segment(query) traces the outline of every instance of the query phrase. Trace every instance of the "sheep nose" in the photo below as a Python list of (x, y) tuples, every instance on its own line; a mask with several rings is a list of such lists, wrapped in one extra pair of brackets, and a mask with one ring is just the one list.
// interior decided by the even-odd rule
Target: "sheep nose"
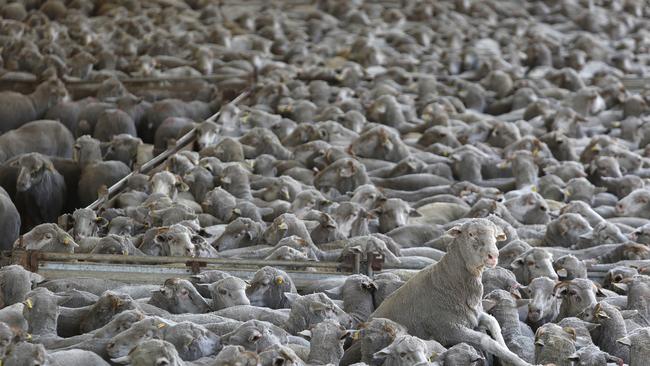
[(113, 349), (115, 347), (115, 343), (111, 342), (106, 345), (108, 346), (106, 346), (108, 350)]
[(528, 315), (527, 316), (528, 320), (533, 321), (533, 322), (537, 321), (541, 318), (541, 314), (539, 310), (534, 310), (534, 311), (529, 309)]
[(615, 211), (618, 213), (623, 213), (624, 209), (622, 204), (616, 204)]

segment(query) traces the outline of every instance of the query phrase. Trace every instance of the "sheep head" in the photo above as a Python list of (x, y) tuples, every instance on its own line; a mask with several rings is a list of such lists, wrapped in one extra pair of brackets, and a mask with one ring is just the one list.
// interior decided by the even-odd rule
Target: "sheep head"
[(487, 219), (473, 219), (460, 226), (454, 227), (446, 233), (454, 238), (450, 250), (455, 249), (456, 253), (461, 256), (465, 264), (466, 270), (475, 276), (480, 276), (485, 267), (493, 268), (497, 265), (499, 252), (495, 242), (506, 240), (506, 236), (503, 230)]

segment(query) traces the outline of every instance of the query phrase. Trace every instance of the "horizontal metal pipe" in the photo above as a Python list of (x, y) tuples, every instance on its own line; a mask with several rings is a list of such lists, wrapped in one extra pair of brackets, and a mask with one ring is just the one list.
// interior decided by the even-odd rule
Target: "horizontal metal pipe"
[[(123, 84), (154, 84), (152, 83), (162, 84), (181, 83), (195, 81), (221, 81), (240, 77), (244, 77), (244, 75), (235, 75), (213, 74), (211, 75), (192, 76), (180, 77), (143, 77), (121, 78), (116, 78)], [(62, 79), (61, 81), (68, 87), (95, 85), (100, 86), (104, 80), (80, 80)], [(0, 84), (39, 84), (42, 80), (35, 79), (13, 78), (4, 78), (0, 80)], [(241, 73), (245, 73), (244, 69)]]
[(626, 266), (630, 267), (631, 266), (639, 268), (640, 267), (646, 267), (650, 266), (650, 260), (624, 260), (615, 263), (599, 264), (588, 264), (587, 267), (588, 271), (599, 272), (605, 272), (609, 270), (618, 266)]
[(60, 253), (52, 252), (39, 252), (39, 262), (48, 261), (62, 261), (79, 260), (104, 263), (107, 262), (115, 262), (139, 264), (170, 264), (174, 263), (183, 264), (194, 261), (199, 262), (204, 262), (210, 264), (248, 266), (277, 266), (308, 267), (338, 269), (342, 268), (342, 264), (337, 262), (297, 261), (275, 260), (237, 259), (213, 258), (191, 257), (148, 256), (133, 256), (102, 254)]
[[(39, 273), (49, 280), (82, 277), (105, 279), (127, 283), (147, 284), (161, 284), (166, 278), (181, 278), (188, 279), (192, 274), (189, 269), (181, 268), (172, 268), (161, 266), (140, 266), (99, 264), (89, 263), (79, 264), (71, 263), (49, 262), (39, 268)], [(337, 278), (344, 281), (349, 273), (333, 272), (315, 272), (307, 271), (285, 270), (292, 280), (296, 287), (300, 290), (320, 280)], [(211, 266), (204, 270), (216, 269), (223, 270), (234, 276), (247, 280), (251, 280), (258, 269), (232, 268), (215, 267)]]

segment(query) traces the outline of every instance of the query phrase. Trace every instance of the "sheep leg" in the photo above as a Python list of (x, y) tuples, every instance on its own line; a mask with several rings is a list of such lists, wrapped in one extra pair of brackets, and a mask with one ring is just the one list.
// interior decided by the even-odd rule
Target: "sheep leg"
[(500, 326), (497, 320), (492, 316), (486, 313), (481, 313), (478, 318), (479, 326), (482, 326), (489, 331), (493, 338), (500, 344), (505, 347), (507, 347), (504, 339), (502, 335)]
[(497, 357), (501, 360), (513, 366), (531, 366), (531, 365), (512, 352), (505, 346), (502, 345), (487, 335), (483, 333), (464, 327), (456, 330), (455, 338), (454, 341), (458, 343), (464, 342), (476, 346), (490, 354), (491, 354)]

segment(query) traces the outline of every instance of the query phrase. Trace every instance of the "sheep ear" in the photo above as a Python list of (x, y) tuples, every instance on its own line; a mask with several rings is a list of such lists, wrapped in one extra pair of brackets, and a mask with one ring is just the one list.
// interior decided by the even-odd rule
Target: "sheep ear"
[(129, 355), (118, 358), (111, 359), (111, 362), (119, 364), (123, 364), (126, 365), (132, 362), (131, 361), (131, 360)]
[(66, 232), (62, 231), (62, 232), (59, 236), (59, 240), (63, 245), (67, 246), (71, 246), (75, 248), (78, 247), (78, 244), (74, 242), (73, 238), (68, 234)]
[(254, 343), (258, 341), (258, 340), (262, 338), (262, 334), (259, 332), (256, 331), (248, 337), (248, 341), (252, 343)]
[(503, 231), (499, 231), (496, 235), (496, 241), (499, 242), (507, 240), (507, 236), (506, 235)]
[(594, 285), (594, 289), (597, 296), (603, 297), (607, 297), (607, 295), (602, 291), (601, 287), (595, 284)]
[(563, 329), (566, 333), (570, 335), (573, 340), (575, 341), (577, 337), (577, 333), (575, 329), (576, 328), (570, 327), (564, 327)]
[(607, 313), (603, 311), (600, 311), (596, 313), (596, 316), (601, 319), (609, 319), (611, 318)]
[(312, 334), (310, 330), (304, 330), (299, 332), (298, 331), (298, 335), (302, 336), (308, 339), (310, 339), (312, 336)]
[(482, 306), (484, 311), (486, 312), (490, 310), (495, 307), (497, 303), (494, 300), (490, 299), (483, 299), (482, 302)]
[(627, 284), (618, 282), (619, 283), (612, 283), (612, 286), (615, 288), (624, 292), (627, 292), (628, 290), (628, 286)]
[(587, 233), (580, 235), (579, 234), (579, 239), (589, 240), (593, 239), (593, 231)]
[(391, 353), (389, 349), (387, 348), (385, 348), (373, 354), (373, 359), (376, 360), (382, 360), (389, 356)]
[(555, 293), (556, 297), (564, 297), (568, 292), (568, 288), (567, 286), (563, 286), (563, 287), (558, 288)]
[(179, 191), (184, 192), (189, 190), (189, 187), (185, 182), (181, 181), (177, 183), (176, 182), (176, 187), (177, 187)]
[(301, 298), (301, 297), (299, 294), (290, 292), (285, 292), (284, 295), (287, 299), (288, 300), (290, 305), (293, 305), (294, 302)]
[(624, 337), (617, 340), (617, 343), (619, 343), (626, 346), (631, 347), (631, 341), (629, 337)]
[(576, 353), (574, 353), (567, 358), (568, 360), (576, 362), (579, 361), (580, 358), (578, 354)]
[(343, 286), (341, 285), (342, 286), (338, 286), (331, 289), (325, 290), (324, 292), (330, 299), (337, 300), (342, 298), (342, 292)]
[(523, 257), (519, 257), (517, 258), (511, 262), (510, 267), (514, 269), (519, 268), (524, 265), (524, 259)]
[(461, 235), (462, 231), (460, 226), (455, 226), (447, 231), (446, 233), (452, 237), (455, 238)]
[(516, 289), (518, 289), (520, 293), (527, 297), (530, 297), (530, 289), (529, 291), (528, 286), (520, 286)]
[(345, 329), (342, 336), (339, 338), (342, 340), (349, 338), (354, 340), (356, 335), (358, 331), (354, 329)]
[(96, 222), (98, 227), (102, 227), (102, 228), (107, 226), (109, 222), (108, 221), (108, 220), (103, 217), (97, 217)]

